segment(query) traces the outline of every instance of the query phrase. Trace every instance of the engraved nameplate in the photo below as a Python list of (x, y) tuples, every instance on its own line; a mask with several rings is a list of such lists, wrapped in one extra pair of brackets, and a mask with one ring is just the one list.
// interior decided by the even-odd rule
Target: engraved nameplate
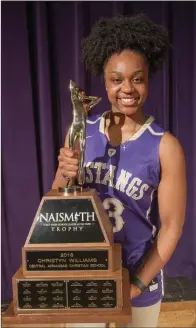
[(68, 306), (71, 308), (114, 308), (117, 306), (116, 287), (116, 280), (74, 280), (67, 283), (68, 293)]
[(35, 225), (29, 241), (30, 244), (61, 243), (87, 243), (106, 242), (103, 234), (94, 208), (90, 199), (52, 199), (50, 200), (45, 200), (37, 216)]
[(64, 309), (69, 308), (74, 309), (105, 308), (115, 308), (117, 305), (116, 284), (115, 280), (104, 280), (71, 280), (67, 281), (63, 280), (17, 280), (17, 288), (18, 308), (23, 310), (36, 309), (40, 309), (40, 311), (44, 309)]
[(17, 281), (18, 299), (18, 308), (23, 309), (55, 309), (64, 308), (67, 306), (66, 297), (66, 283), (62, 280), (48, 281), (50, 280), (27, 280), (29, 281), (22, 280)]
[(54, 271), (79, 270), (77, 271), (84, 270), (108, 270), (108, 250), (95, 250), (89, 251), (85, 250), (77, 251), (37, 251), (26, 251), (26, 267), (27, 271)]

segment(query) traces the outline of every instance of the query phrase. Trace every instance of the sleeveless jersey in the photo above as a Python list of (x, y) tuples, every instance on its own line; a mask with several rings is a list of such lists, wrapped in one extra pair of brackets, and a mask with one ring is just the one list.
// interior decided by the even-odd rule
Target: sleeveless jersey
[[(132, 275), (141, 263), (144, 256), (148, 250), (152, 245), (160, 226), (160, 222), (157, 209), (157, 190), (160, 179), (159, 149), (161, 138), (165, 132), (160, 126), (156, 124), (153, 117), (149, 117), (143, 126), (127, 141), (115, 147), (110, 144), (104, 133), (105, 125), (105, 114), (93, 116), (87, 119), (86, 147), (85, 154), (85, 184), (91, 188), (96, 189), (110, 218), (113, 225), (114, 237), (114, 241), (122, 245), (122, 252), (123, 266), (127, 268)], [(163, 292), (163, 280), (161, 271), (152, 282), (150, 287), (141, 295), (132, 300), (132, 306), (148, 306), (154, 304), (161, 299)]]

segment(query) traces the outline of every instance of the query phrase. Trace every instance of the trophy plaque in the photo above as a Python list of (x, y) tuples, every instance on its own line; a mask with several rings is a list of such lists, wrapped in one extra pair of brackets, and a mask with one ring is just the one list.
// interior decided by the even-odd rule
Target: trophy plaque
[(84, 158), (86, 119), (88, 110), (101, 100), (96, 97), (86, 97), (81, 89), (77, 88), (74, 82), (70, 81), (70, 88), (74, 119), (70, 131), (70, 148), (74, 150), (74, 143), (78, 137), (81, 151), (78, 179), (78, 184), (70, 180), (67, 187), (49, 191), (42, 199), (34, 219), (22, 251), (22, 266), (13, 277), (12, 281), (13, 287), (13, 302), (3, 317), (3, 324), (24, 323), (38, 323), (42, 324), (51, 323), (59, 324), (69, 322), (81, 323), (86, 322), (123, 323), (130, 322), (131, 318), (129, 274), (127, 269), (122, 269), (121, 252), (121, 245), (113, 243), (113, 228), (109, 218), (104, 209), (101, 201), (95, 189), (83, 188), (84, 181), (83, 162)]

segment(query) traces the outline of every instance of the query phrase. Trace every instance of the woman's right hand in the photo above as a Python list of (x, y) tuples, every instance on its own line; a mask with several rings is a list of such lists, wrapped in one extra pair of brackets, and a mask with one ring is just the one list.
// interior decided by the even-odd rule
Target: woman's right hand
[(59, 168), (60, 172), (64, 177), (69, 178), (77, 178), (78, 174), (79, 164), (79, 156), (77, 152), (75, 151), (73, 151), (66, 147), (60, 149), (60, 153), (58, 157), (59, 164)]

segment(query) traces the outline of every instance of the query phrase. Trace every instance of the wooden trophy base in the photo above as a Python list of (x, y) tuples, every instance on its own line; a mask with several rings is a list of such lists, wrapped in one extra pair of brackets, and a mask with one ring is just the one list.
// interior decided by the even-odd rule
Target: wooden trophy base
[(56, 328), (61, 327), (60, 324), (73, 323), (108, 323), (106, 324), (112, 323), (123, 324), (131, 322), (131, 309), (129, 304), (125, 304), (120, 313), (116, 314), (109, 314), (105, 313), (101, 315), (95, 311), (93, 313), (89, 314), (72, 315), (58, 314), (53, 315), (49, 314), (45, 315), (24, 314), (16, 315), (14, 314), (13, 303), (11, 303), (5, 313), (2, 317), (2, 328), (13, 328), (15, 324), (16, 326), (22, 328), (24, 324), (26, 328), (28, 324), (31, 328), (31, 325), (43, 325), (54, 324)]
[(13, 288), (13, 300), (2, 319), (3, 327), (12, 327), (16, 325), (28, 327), (34, 325), (54, 325), (58, 326), (68, 323), (84, 323), (126, 323), (131, 322), (130, 288), (129, 273), (127, 269), (122, 269), (121, 246), (113, 243), (113, 227), (95, 190), (84, 190), (80, 193), (64, 194), (53, 189), (43, 197), (35, 217), (22, 252), (22, 266), (12, 278)]
[(93, 313), (99, 313), (99, 315), (112, 314), (120, 314), (124, 305), (130, 308), (129, 293), (130, 289), (129, 282), (128, 270), (124, 269), (107, 276), (103, 275), (88, 277), (84, 274), (83, 277), (76, 275), (77, 276), (56, 277), (35, 277), (25, 278), (22, 273), (22, 269), (20, 268), (13, 277), (13, 295), (14, 313), (17, 315), (23, 314), (28, 315), (53, 315), (57, 314), (62, 315), (90, 315)]
[[(7, 310), (2, 317), (2, 328), (12, 328), (16, 326), (21, 328), (25, 325), (24, 327), (31, 327), (31, 325), (40, 325), (39, 327), (41, 328), (41, 325), (55, 325), (55, 328), (61, 327), (62, 324), (71, 323), (108, 323), (123, 324), (131, 322), (131, 308), (129, 298), (129, 293), (130, 289), (128, 285), (122, 285), (122, 293), (118, 293), (118, 298), (120, 294), (122, 298), (120, 301), (123, 307), (116, 309), (100, 309), (96, 308), (88, 309), (75, 309), (77, 310), (71, 309), (65, 310), (61, 309), (53, 311), (45, 309), (37, 311), (28, 309), (22, 313), (18, 312), (16, 289), (17, 280), (24, 279), (20, 268), (13, 278), (14, 295), (14, 300), (9, 306)], [(123, 281), (127, 281), (127, 277), (128, 273), (126, 269), (122, 270)], [(28, 281), (40, 279), (40, 277), (36, 277), (23, 281)], [(119, 275), (118, 276), (118, 283), (120, 287)]]

